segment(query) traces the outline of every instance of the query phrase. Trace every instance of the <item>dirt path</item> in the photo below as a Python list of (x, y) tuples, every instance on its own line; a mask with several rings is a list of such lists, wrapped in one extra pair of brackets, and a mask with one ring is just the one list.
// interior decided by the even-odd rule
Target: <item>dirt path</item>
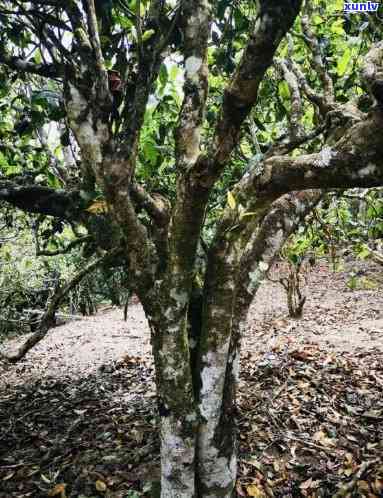
[[(52, 329), (44, 340), (40, 343), (21, 361), (15, 365), (2, 366), (6, 369), (3, 374), (0, 366), (0, 384), (5, 381), (9, 384), (21, 383), (44, 378), (78, 378), (94, 374), (104, 369), (108, 370), (114, 363), (128, 355), (146, 357), (150, 354), (150, 342), (148, 325), (142, 307), (137, 304), (132, 304), (129, 308), (127, 321), (123, 321), (123, 313), (121, 309), (109, 309), (95, 316), (87, 317), (80, 321), (70, 322)], [(17, 346), (21, 339), (8, 342), (7, 347), (10, 351)]]
[[(269, 282), (262, 286), (250, 310), (249, 323), (249, 331), (245, 340), (244, 349), (248, 351), (260, 351), (267, 352), (282, 344), (293, 348), (300, 343), (313, 343), (323, 349), (341, 352), (351, 352), (379, 350), (383, 352), (383, 267), (376, 265), (353, 261), (345, 264), (345, 270), (337, 272), (330, 271), (327, 262), (323, 261), (308, 274), (305, 290), (307, 298), (302, 319), (291, 319), (287, 317), (285, 292), (281, 285)], [(348, 286), (352, 272), (357, 273), (356, 281), (357, 289), (351, 290)], [(278, 264), (271, 277), (275, 280), (279, 273)]]
[[(350, 263), (345, 271), (334, 273), (329, 270), (327, 262), (322, 262), (310, 273), (306, 287), (307, 299), (302, 320), (288, 319), (285, 294), (281, 285), (266, 281), (260, 289), (250, 311), (248, 332), (244, 340), (243, 354), (269, 353), (276, 349), (296, 348), (297, 344), (311, 343), (328, 350), (356, 352), (360, 350), (383, 350), (383, 269), (375, 264)], [(122, 309), (110, 309), (95, 316), (63, 325), (51, 330), (46, 338), (16, 365), (5, 365), (0, 363), (0, 384), (13, 385), (43, 378), (79, 377), (96, 373), (104, 368), (107, 369), (127, 355), (143, 357), (150, 362), (150, 337), (148, 325), (141, 306), (137, 303), (129, 306), (127, 323), (123, 319)], [(351, 291), (347, 286), (351, 270), (359, 271), (360, 286), (367, 282), (373, 289), (362, 289)], [(22, 339), (7, 342), (6, 347), (12, 350)], [(274, 280), (283, 270), (277, 266), (272, 274)]]

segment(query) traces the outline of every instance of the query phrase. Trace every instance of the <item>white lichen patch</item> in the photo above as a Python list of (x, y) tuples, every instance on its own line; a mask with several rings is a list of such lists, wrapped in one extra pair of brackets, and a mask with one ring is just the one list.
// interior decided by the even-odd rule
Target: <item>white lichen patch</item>
[(263, 261), (260, 261), (258, 266), (259, 266), (260, 271), (262, 272), (266, 272), (269, 268), (269, 264)]
[(233, 378), (235, 379), (235, 383), (239, 381), (240, 363), (240, 356), (239, 351), (236, 351), (236, 353), (232, 364), (232, 368)]
[(201, 372), (201, 382), (202, 384), (200, 394), (200, 410), (201, 414), (206, 420), (213, 419), (218, 416), (221, 407), (226, 365), (229, 347), (229, 337), (222, 346), (215, 351), (208, 351), (207, 354), (202, 357), (202, 363), (204, 366)]
[(335, 154), (331, 147), (324, 147), (320, 152), (318, 155), (318, 159), (314, 162), (314, 166), (317, 167), (321, 168), (325, 168), (330, 166), (331, 161)]
[(186, 59), (185, 64), (185, 68), (187, 75), (187, 77), (191, 78), (198, 72), (201, 67), (203, 62), (201, 58), (193, 56), (191, 56)]
[(268, 242), (268, 247), (264, 254), (263, 259), (264, 260), (268, 261), (268, 262), (270, 266), (270, 262), (274, 257), (276, 253), (281, 247), (281, 246), (284, 241), (284, 230), (283, 228), (279, 228), (274, 234), (273, 236), (269, 237)]
[(194, 455), (193, 440), (188, 438), (182, 439), (177, 433), (177, 423), (172, 424), (171, 417), (161, 417), (161, 448), (170, 458), (175, 456), (180, 463), (192, 463), (194, 459)]
[(358, 176), (361, 178), (372, 175), (375, 173), (377, 168), (375, 164), (371, 163), (368, 163), (368, 165), (361, 169), (358, 174), (357, 176)]
[(99, 140), (103, 142), (104, 142), (109, 139), (109, 132), (107, 124), (102, 122), (101, 120), (97, 120), (96, 127), (96, 135)]
[(187, 293), (183, 291), (179, 292), (177, 290), (173, 289), (170, 292), (170, 297), (178, 303), (181, 307), (185, 306), (188, 300), (188, 295)]
[(258, 288), (261, 282), (263, 274), (258, 267), (256, 269), (251, 272), (249, 272), (249, 283), (247, 287), (247, 291), (250, 295), (254, 293)]
[[(207, 490), (207, 493), (203, 496), (210, 496), (208, 493), (209, 488), (219, 488), (223, 489), (230, 486), (236, 478), (236, 470), (235, 459), (228, 457), (218, 457), (218, 451), (214, 444), (214, 440), (212, 438), (208, 437), (206, 432), (202, 432), (200, 435), (199, 445), (200, 467), (200, 478)], [(223, 496), (220, 492), (219, 496)], [(215, 497), (217, 495), (210, 495)]]
[[(229, 345), (229, 340), (227, 340), (218, 351), (210, 351), (203, 357), (203, 361), (206, 365), (201, 372), (202, 383), (200, 409), (201, 415), (205, 416), (205, 423), (200, 426), (199, 439), (198, 438), (199, 448), (200, 476), (206, 491), (204, 496), (209, 496), (209, 489), (226, 488), (230, 488), (235, 479), (236, 473), (236, 469), (235, 460), (231, 457), (227, 457), (219, 456), (219, 452), (216, 446), (215, 438), (216, 430), (219, 424), (227, 357)], [(237, 351), (232, 363), (233, 375), (237, 377), (237, 372), (239, 368), (239, 355)], [(210, 496), (217, 496), (215, 493)], [(220, 493), (219, 496), (225, 496)]]
[(69, 83), (69, 91), (70, 97), (67, 102), (68, 118), (79, 145), (83, 152), (85, 158), (89, 161), (96, 164), (102, 162), (102, 156), (101, 145), (110, 138), (107, 125), (98, 120), (96, 123), (88, 102), (81, 94), (76, 87)]
[(163, 314), (164, 316), (167, 320), (171, 320), (174, 314), (174, 309), (172, 307), (168, 307)]
[(87, 107), (88, 103), (82, 96), (78, 89), (69, 82), (69, 90), (71, 98), (68, 102), (68, 115), (69, 119), (74, 119), (74, 120), (78, 119), (79, 115), (85, 111)]
[(230, 466), (230, 460), (224, 457), (221, 457), (213, 460), (214, 462), (210, 469), (209, 473), (205, 476), (204, 483), (207, 487), (219, 487), (224, 488), (228, 486), (232, 483), (235, 476), (232, 474), (232, 470)]
[(313, 171), (309, 170), (304, 173), (304, 178), (307, 179), (312, 178), (314, 175)]
[(201, 137), (199, 128), (194, 126), (192, 122), (186, 126), (185, 126), (183, 138), (184, 138), (185, 149), (184, 160), (186, 167), (194, 165), (199, 156), (200, 152), (200, 143)]
[(372, 63), (370, 62), (365, 65), (364, 70), (365, 76), (369, 78), (373, 77), (375, 74), (375, 65)]
[[(176, 426), (178, 424), (172, 422), (170, 417), (161, 417), (161, 496), (169, 498), (189, 498), (194, 495), (195, 477), (193, 464), (195, 455), (194, 439), (190, 438), (180, 438), (179, 431)], [(179, 472), (182, 467), (182, 473)], [(178, 481), (176, 485), (174, 481)]]
[(289, 216), (285, 216), (284, 219), (284, 225), (287, 230), (290, 230), (292, 227), (294, 223), (294, 219), (290, 218)]
[(197, 421), (197, 417), (195, 413), (191, 413), (193, 414), (189, 414), (185, 417), (187, 422), (193, 423), (193, 422)]

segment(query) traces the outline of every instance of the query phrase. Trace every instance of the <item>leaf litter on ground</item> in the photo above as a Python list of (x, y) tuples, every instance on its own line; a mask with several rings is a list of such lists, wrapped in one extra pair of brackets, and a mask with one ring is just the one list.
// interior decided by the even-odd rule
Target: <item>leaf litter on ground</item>
[[(382, 297), (381, 288), (350, 292), (345, 285), (347, 273), (331, 274), (323, 264), (313, 276), (303, 319), (297, 321), (286, 318), (279, 289), (265, 285), (250, 316), (249, 333), (244, 340), (238, 401), (239, 472), (236, 489), (238, 496), (289, 498), (383, 497), (383, 362)], [(148, 348), (148, 333), (142, 319), (142, 312), (135, 304), (132, 308), (132, 321), (137, 324), (133, 334), (125, 335), (120, 318), (116, 321), (111, 313), (84, 321), (85, 333), (80, 337), (81, 323), (52, 330), (47, 340), (18, 365), (0, 367), (0, 498), (41, 498), (51, 496), (62, 498), (135, 498), (156, 496), (159, 473), (159, 443), (156, 429), (157, 419), (153, 367)], [(71, 347), (79, 349), (79, 345), (85, 349), (75, 359)], [(358, 348), (348, 347), (348, 333)], [(112, 339), (104, 338), (104, 330), (112, 330)], [(108, 360), (102, 364), (101, 342)], [(364, 340), (371, 329), (374, 333), (371, 342)], [(63, 340), (64, 329), (70, 340)]]

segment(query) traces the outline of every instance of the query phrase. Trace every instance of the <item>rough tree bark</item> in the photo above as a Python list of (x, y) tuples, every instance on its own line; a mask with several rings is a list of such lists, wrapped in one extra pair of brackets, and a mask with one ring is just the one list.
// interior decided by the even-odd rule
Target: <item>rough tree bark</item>
[[(196, 282), (196, 254), (210, 194), (240, 139), (242, 125), (257, 101), (259, 86), (281, 42), (299, 14), (301, 0), (261, 0), (256, 20), (236, 72), (225, 91), (212, 142), (203, 148), (201, 142), (208, 88), (207, 50), (210, 33), (212, 6), (207, 0), (182, 1), (176, 20), (183, 35), (182, 50), (185, 66), (184, 99), (175, 136), (177, 179), (176, 198), (172, 206), (167, 200), (150, 194), (134, 180), (140, 133), (148, 100), (169, 40), (169, 34), (159, 30), (143, 43), (141, 19), (137, 19), (137, 63), (127, 71), (123, 109), (117, 120), (100, 38), (94, 0), (83, 0), (81, 8), (73, 1), (64, 6), (51, 0), (52, 4), (64, 10), (72, 29), (76, 63), (71, 65), (68, 61), (37, 65), (0, 52), (0, 62), (14, 69), (46, 77), (63, 78), (67, 119), (81, 152), (81, 165), (85, 190), (95, 182), (105, 195), (112, 223), (118, 228), (116, 242), (131, 280), (131, 289), (139, 296), (149, 322), (155, 364), (161, 444), (161, 498), (229, 498), (235, 494), (236, 467), (235, 402), (239, 371), (240, 344), (250, 303), (283, 243), (321, 198), (322, 189), (383, 186), (383, 143), (379, 132), (383, 127), (382, 64), (383, 44), (379, 43), (370, 50), (362, 76), (377, 104), (367, 115), (353, 107), (336, 105), (331, 81), (325, 73), (321, 74), (324, 90), (322, 96), (316, 93), (293, 64), (279, 63), (290, 87), (294, 112), (291, 116), (290, 140), (272, 147), (258, 168), (248, 172), (231, 191), (236, 205), (227, 206), (217, 227), (215, 238), (209, 249), (206, 270), (199, 278), (204, 284), (202, 289)], [(83, 221), (87, 216), (80, 191), (64, 192), (33, 186), (21, 186), (0, 180), (0, 199), (28, 211)], [(320, 152), (293, 157), (286, 154), (311, 137), (302, 136), (300, 125), (300, 88), (322, 113), (325, 127), (329, 130), (327, 143)], [(152, 0), (146, 27), (160, 26), (161, 1)], [(303, 18), (303, 28), (314, 55), (314, 65), (323, 70), (317, 47)], [(143, 209), (151, 221), (151, 229), (144, 225), (137, 214)], [(341, 126), (333, 123), (334, 112), (343, 117)], [(42, 2), (30, 0), (39, 9)]]

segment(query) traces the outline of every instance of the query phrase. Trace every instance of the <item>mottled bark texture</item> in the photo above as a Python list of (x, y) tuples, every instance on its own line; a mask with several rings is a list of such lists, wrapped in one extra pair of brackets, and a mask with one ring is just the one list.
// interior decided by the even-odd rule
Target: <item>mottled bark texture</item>
[[(307, 18), (302, 18), (302, 27), (323, 87), (320, 95), (312, 88), (292, 60), (277, 62), (290, 87), (293, 107), (287, 141), (273, 146), (255, 170), (250, 170), (231, 190), (236, 204), (225, 207), (204, 265), (197, 265), (196, 258), (210, 194), (241, 138), (241, 128), (257, 101), (259, 87), (281, 41), (293, 24), (302, 5), (300, 0), (260, 0), (256, 18), (238, 66), (225, 91), (211, 142), (200, 146), (208, 91), (207, 51), (213, 7), (208, 0), (191, 0), (180, 3), (172, 23), (182, 34), (181, 47), (185, 71), (184, 98), (175, 135), (175, 158), (177, 174), (176, 196), (172, 204), (159, 194), (151, 194), (134, 179), (140, 134), (148, 99), (169, 41), (169, 32), (161, 29), (162, 1), (152, 0), (146, 17), (135, 16), (137, 40), (129, 60), (119, 53), (125, 64), (121, 77), (122, 93), (118, 95), (110, 87), (103, 53), (106, 49), (98, 32), (100, 23), (93, 0), (63, 2), (51, 1), (56, 7), (63, 10), (73, 37), (71, 63), (65, 46), (56, 50), (65, 55), (54, 64), (33, 64), (0, 51), (0, 62), (15, 70), (63, 79), (67, 120), (80, 148), (83, 184), (74, 192), (65, 192), (0, 179), (0, 199), (24, 210), (84, 222), (96, 242), (103, 239), (91, 223), (97, 216), (86, 211), (87, 191), (102, 190), (107, 203), (113, 241), (130, 276), (130, 288), (140, 297), (150, 325), (156, 376), (161, 444), (161, 498), (229, 498), (235, 495), (236, 463), (235, 404), (239, 370), (240, 344), (250, 303), (282, 244), (320, 199), (323, 189), (382, 186), (383, 180), (382, 42), (371, 48), (361, 75), (363, 83), (375, 100), (375, 106), (365, 115), (351, 103), (345, 105), (336, 103), (331, 78), (324, 68)], [(318, 107), (323, 119), (320, 128), (305, 136), (302, 130), (302, 94)], [(326, 144), (316, 153), (288, 156), (297, 146), (324, 132)], [(146, 42), (141, 34), (150, 29), (155, 32)], [(36, 9), (44, 9), (43, 2), (30, 0)]]

